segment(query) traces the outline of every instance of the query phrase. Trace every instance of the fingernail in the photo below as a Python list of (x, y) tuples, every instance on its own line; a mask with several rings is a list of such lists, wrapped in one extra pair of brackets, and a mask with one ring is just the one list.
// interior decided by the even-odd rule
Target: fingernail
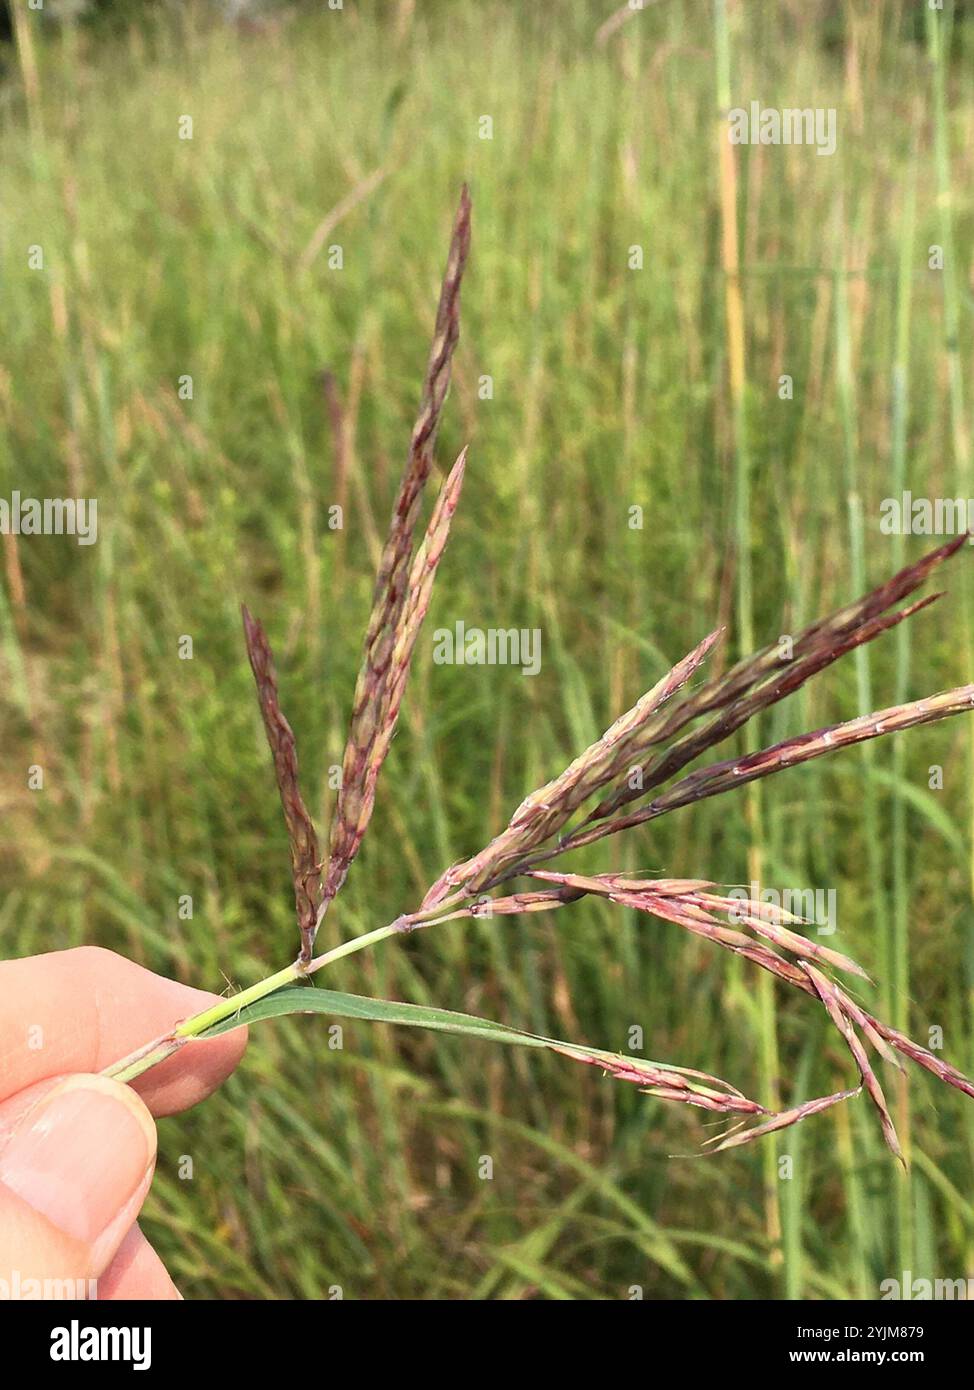
[(54, 1087), (25, 1117), (0, 1154), (0, 1182), (71, 1238), (91, 1243), (102, 1233), (145, 1182), (154, 1162), (156, 1143), (154, 1124), (141, 1101), (127, 1088), (105, 1077), (76, 1075)]

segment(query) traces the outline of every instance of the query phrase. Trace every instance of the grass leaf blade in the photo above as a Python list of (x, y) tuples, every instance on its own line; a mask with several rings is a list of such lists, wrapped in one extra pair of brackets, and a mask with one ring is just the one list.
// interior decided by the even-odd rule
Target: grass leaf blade
[(297, 1013), (318, 1014), (423, 1028), (510, 1045), (551, 1051), (602, 1069), (615, 1078), (646, 1087), (665, 1088), (668, 1097), (709, 1110), (752, 1114), (765, 1113), (760, 1105), (747, 1099), (735, 1088), (706, 1073), (645, 1060), (533, 1034), (472, 1015), (442, 1009), (298, 985), (287, 986), (263, 997), (198, 1035), (202, 1038), (211, 1038), (255, 1022)]

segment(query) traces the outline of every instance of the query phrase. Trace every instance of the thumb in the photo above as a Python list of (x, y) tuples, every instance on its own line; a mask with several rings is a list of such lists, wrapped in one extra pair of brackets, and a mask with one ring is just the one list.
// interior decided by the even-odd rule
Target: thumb
[(22, 1296), (58, 1296), (42, 1290), (25, 1293), (25, 1280), (93, 1280), (102, 1274), (137, 1217), (151, 1182), (156, 1152), (156, 1129), (145, 1105), (131, 1089), (111, 1079), (93, 1075), (73, 1075), (53, 1085), (19, 1119), (0, 1151), (0, 1289), (20, 1287)]

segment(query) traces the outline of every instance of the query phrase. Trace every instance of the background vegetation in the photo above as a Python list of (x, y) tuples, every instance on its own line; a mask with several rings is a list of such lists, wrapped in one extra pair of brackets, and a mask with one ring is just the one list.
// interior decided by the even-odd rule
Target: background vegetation
[[(243, 985), (287, 961), (296, 945), (285, 835), (240, 633), (241, 599), (268, 625), (319, 824), (329, 816), (328, 767), (339, 763), (376, 553), (409, 437), (453, 211), (462, 179), (474, 192), (474, 239), (440, 464), (471, 442), (466, 487), (366, 845), (323, 932), (327, 946), (414, 907), (433, 876), (498, 830), (525, 792), (555, 772), (721, 618), (731, 624), (724, 662), (748, 633), (765, 642), (838, 605), (935, 542), (880, 534), (879, 503), (888, 495), (969, 496), (974, 145), (974, 31), (965, 15), (912, 0), (708, 4), (659, 0), (596, 42), (612, 3), (346, 3), (230, 25), (207, 8), (152, 6), (106, 29), (44, 25), (22, 6), (0, 93), (4, 339), (0, 372), (0, 494), (97, 496), (99, 543), (5, 537), (0, 609), (0, 931), (8, 956), (97, 942), (195, 985)], [(974, 1107), (921, 1074), (897, 1098), (897, 1122), (913, 1153), (911, 1177), (899, 1179), (865, 1101), (831, 1111), (765, 1145), (711, 1160), (695, 1158), (706, 1121), (569, 1065), (458, 1039), (349, 1024), (335, 1052), (320, 1020), (261, 1024), (238, 1075), (200, 1111), (162, 1123), (159, 1172), (143, 1223), (187, 1296), (487, 1297), (618, 1298), (876, 1297), (882, 1278), (974, 1276)], [(952, 1061), (974, 1070), (971, 730), (961, 719), (781, 775), (753, 798), (718, 798), (577, 856), (578, 864), (745, 881), (836, 889), (841, 929), (831, 941), (883, 977), (887, 1012), (923, 1041), (936, 1024)], [(756, 1095), (794, 1101), (850, 1083), (851, 1070), (823, 1014), (676, 929), (586, 900), (555, 916), (454, 924), (340, 963), (327, 985), (455, 1008), (616, 1049), (641, 1025), (647, 1056), (713, 1070)], [(935, 609), (794, 697), (761, 728), (771, 738), (972, 679), (972, 556), (965, 549), (945, 575), (951, 592)], [(836, 107), (839, 148), (738, 148), (733, 187), (718, 161), (720, 83), (733, 105)], [(543, 629), (543, 671), (433, 665), (432, 631), (454, 624)], [(728, 336), (727, 284), (742, 288), (744, 337)], [(360, 198), (306, 255), (319, 224), (356, 189)], [(745, 387), (734, 403), (727, 348), (744, 348)], [(726, 275), (728, 227), (739, 231), (740, 281)], [(336, 433), (321, 372), (332, 372), (344, 426)], [(26, 790), (27, 764), (45, 767), (44, 792)]]

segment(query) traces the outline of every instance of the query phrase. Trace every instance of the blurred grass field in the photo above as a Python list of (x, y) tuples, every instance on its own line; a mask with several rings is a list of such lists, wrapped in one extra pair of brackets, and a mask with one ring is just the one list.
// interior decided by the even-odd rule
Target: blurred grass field
[[(720, 619), (730, 624), (725, 663), (749, 621), (759, 643), (795, 630), (936, 543), (879, 532), (885, 496), (969, 496), (974, 201), (974, 19), (914, 2), (730, 3), (726, 31), (733, 105), (836, 107), (838, 149), (738, 147), (736, 196), (746, 352), (742, 415), (729, 392), (717, 118), (720, 6), (661, 0), (595, 42), (613, 4), (346, 4), (342, 11), (283, 13), (267, 28), (229, 25), (196, 8), (150, 11), (115, 34), (22, 21), (0, 88), (4, 342), (0, 358), (0, 495), (98, 497), (99, 543), (5, 536), (0, 609), (0, 945), (7, 956), (96, 942), (197, 986), (240, 988), (288, 961), (296, 946), (287, 844), (239, 626), (243, 599), (268, 626), (313, 808), (326, 824), (382, 534), (409, 439), (453, 212), (464, 179), (475, 202), (461, 341), (437, 453), (442, 467), (469, 441), (467, 482), (365, 847), (321, 935), (328, 946), (413, 908), (440, 869), (495, 834), (526, 792), (557, 771)], [(900, 1178), (862, 1098), (739, 1154), (699, 1160), (704, 1119), (573, 1066), (458, 1039), (347, 1024), (339, 1051), (319, 1020), (261, 1024), (238, 1075), (199, 1111), (161, 1123), (159, 1172), (143, 1223), (186, 1296), (402, 1298), (629, 1298), (876, 1297), (886, 1277), (974, 1277), (974, 1106), (919, 1072), (896, 1103), (914, 1163)], [(328, 986), (477, 1012), (530, 1029), (620, 1049), (641, 1025), (647, 1056), (714, 1071), (763, 1099), (778, 1085), (786, 1105), (852, 1082), (823, 1010), (759, 987), (753, 971), (666, 925), (584, 901), (553, 917), (459, 922), (338, 964)], [(835, 888), (841, 926), (831, 941), (885, 981), (871, 997), (922, 1041), (941, 1026), (946, 1057), (974, 1070), (971, 728), (956, 720), (783, 774), (763, 790), (759, 845), (764, 883)], [(863, 656), (835, 667), (761, 723), (764, 741), (973, 679), (974, 556), (966, 548), (946, 573), (947, 598)], [(576, 856), (579, 864), (746, 882), (755, 851), (743, 796), (710, 801)], [(542, 628), (542, 673), (433, 664), (432, 630), (467, 626)], [(324, 218), (368, 179), (362, 198), (303, 256)], [(320, 374), (333, 373), (346, 431), (337, 442)], [(27, 765), (44, 766), (44, 791), (27, 790)]]

